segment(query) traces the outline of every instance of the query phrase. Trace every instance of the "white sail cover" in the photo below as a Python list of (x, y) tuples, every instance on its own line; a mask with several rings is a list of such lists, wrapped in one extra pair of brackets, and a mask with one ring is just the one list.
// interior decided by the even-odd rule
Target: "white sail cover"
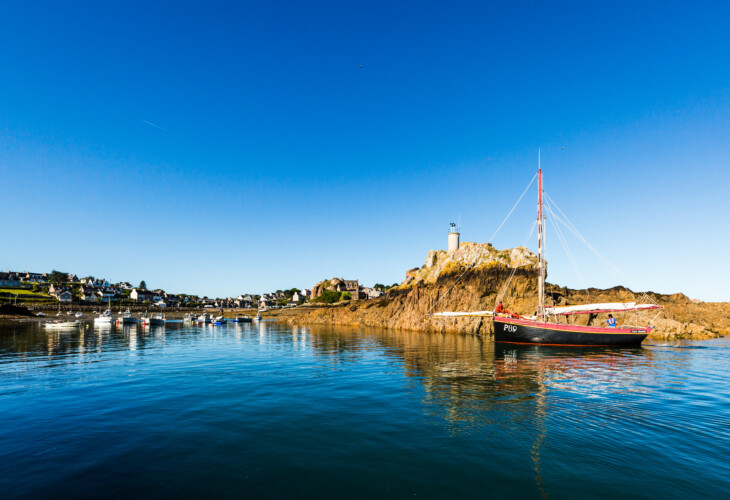
[(433, 313), (432, 316), (441, 317), (479, 317), (492, 316), (494, 313), (491, 311), (473, 311), (471, 312), (443, 312)]
[(568, 306), (548, 307), (544, 308), (547, 315), (565, 315), (586, 314), (597, 313), (620, 312), (642, 310), (661, 309), (662, 306), (651, 304), (637, 304), (634, 302), (629, 302), (625, 303), (602, 303)]

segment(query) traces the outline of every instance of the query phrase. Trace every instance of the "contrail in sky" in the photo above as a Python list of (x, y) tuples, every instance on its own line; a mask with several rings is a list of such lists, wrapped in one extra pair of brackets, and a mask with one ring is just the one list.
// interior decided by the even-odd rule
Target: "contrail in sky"
[(166, 131), (166, 129), (160, 126), (149, 121), (143, 119), (142, 122), (146, 124), (164, 131)]

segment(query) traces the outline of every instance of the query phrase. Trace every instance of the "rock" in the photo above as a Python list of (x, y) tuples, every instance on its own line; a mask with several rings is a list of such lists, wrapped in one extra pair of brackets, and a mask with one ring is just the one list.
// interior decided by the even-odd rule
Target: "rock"
[[(534, 315), (537, 301), (537, 256), (524, 247), (519, 247), (500, 251), (488, 244), (464, 243), (451, 255), (441, 250), (430, 250), (422, 267), (409, 270), (402, 284), (388, 291), (385, 297), (368, 301), (358, 308), (311, 308), (289, 321), (301, 324), (315, 323), (370, 326), (423, 331), (492, 334), (493, 325), (491, 320), (479, 318), (434, 318), (429, 314), (440, 311), (472, 311), (493, 309), (498, 294), (508, 309), (524, 315)], [(628, 325), (635, 321), (642, 326), (650, 323), (656, 327), (650, 337), (660, 339), (709, 338), (730, 334), (730, 303), (698, 303), (679, 293), (668, 295), (646, 292), (649, 299), (665, 307), (663, 313), (654, 319), (654, 314), (626, 315), (618, 321)], [(643, 293), (634, 293), (626, 287), (618, 286), (604, 290), (592, 288), (575, 290), (546, 283), (547, 303), (558, 305), (607, 302), (627, 302), (641, 300)], [(312, 293), (336, 286), (341, 280), (335, 279), (317, 283)], [(588, 315), (570, 318), (576, 324), (587, 324)], [(606, 317), (600, 315), (593, 324), (600, 324)], [(508, 287), (504, 287), (513, 273)]]

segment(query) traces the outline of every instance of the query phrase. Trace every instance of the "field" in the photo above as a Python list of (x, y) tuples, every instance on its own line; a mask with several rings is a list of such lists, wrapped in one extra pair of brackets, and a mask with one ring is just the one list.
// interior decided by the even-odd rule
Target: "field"
[(43, 293), (37, 293), (27, 289), (9, 288), (0, 288), (0, 300), (4, 300), (15, 301), (17, 295), (17, 301), (28, 302), (43, 303), (57, 300), (50, 295)]

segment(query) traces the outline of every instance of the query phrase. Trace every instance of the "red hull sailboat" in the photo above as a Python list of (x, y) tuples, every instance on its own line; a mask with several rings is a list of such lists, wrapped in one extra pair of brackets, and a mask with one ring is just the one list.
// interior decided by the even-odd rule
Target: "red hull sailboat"
[[(545, 268), (543, 256), (544, 226), (542, 169), (538, 167), (538, 212), (537, 217), (538, 239), (538, 303), (537, 314), (533, 317), (525, 317), (510, 313), (486, 311), (464, 312), (441, 312), (433, 315), (439, 317), (493, 316), (494, 338), (496, 342), (531, 344), (590, 346), (619, 346), (640, 345), (652, 330), (650, 326), (611, 326), (598, 326), (570, 324), (566, 318), (574, 315), (583, 314), (597, 315), (603, 313), (619, 313), (663, 308), (655, 304), (638, 304), (634, 302), (622, 303), (603, 303), (572, 306), (545, 307)], [(562, 316), (564, 323), (558, 321)]]

